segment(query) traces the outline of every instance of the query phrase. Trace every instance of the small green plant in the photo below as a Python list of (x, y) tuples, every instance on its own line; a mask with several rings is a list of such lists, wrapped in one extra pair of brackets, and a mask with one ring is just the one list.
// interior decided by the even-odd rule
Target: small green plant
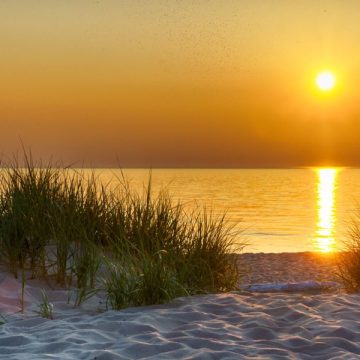
[(39, 305), (39, 309), (38, 313), (43, 317), (49, 319), (53, 319), (53, 314), (54, 308), (53, 304), (49, 301), (48, 296), (45, 290), (43, 288), (42, 291), (42, 301)]

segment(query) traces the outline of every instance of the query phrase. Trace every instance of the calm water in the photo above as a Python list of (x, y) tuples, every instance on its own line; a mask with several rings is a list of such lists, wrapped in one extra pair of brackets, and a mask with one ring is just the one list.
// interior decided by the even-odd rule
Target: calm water
[[(246, 251), (261, 252), (329, 251), (335, 248), (346, 235), (347, 226), (360, 202), (360, 169), (332, 169), (234, 170), (213, 169), (209, 170), (199, 169), (169, 169), (153, 170), (152, 174), (154, 191), (165, 185), (173, 197), (186, 202), (187, 206), (204, 205), (211, 207), (217, 212), (227, 211), (229, 220), (240, 226), (244, 231), (242, 236), (250, 244)], [(135, 187), (140, 188), (148, 176), (148, 170), (131, 170), (124, 171)], [(102, 170), (102, 176), (109, 178), (114, 171)]]

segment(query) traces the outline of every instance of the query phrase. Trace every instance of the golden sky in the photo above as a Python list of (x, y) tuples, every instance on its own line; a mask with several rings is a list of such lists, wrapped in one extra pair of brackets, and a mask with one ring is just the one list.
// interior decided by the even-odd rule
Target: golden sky
[[(177, 167), (268, 167), (326, 165), (360, 165), (359, 123), (360, 119), (360, 42), (360, 1), (226, 0), (171, 1), (149, 0), (76, 0), (0, 0), (0, 152), (7, 155), (20, 148), (19, 138), (37, 154), (45, 159), (51, 155), (66, 162), (83, 161), (94, 166)], [(315, 86), (316, 73), (325, 69), (333, 71), (337, 81), (334, 90), (322, 94)]]

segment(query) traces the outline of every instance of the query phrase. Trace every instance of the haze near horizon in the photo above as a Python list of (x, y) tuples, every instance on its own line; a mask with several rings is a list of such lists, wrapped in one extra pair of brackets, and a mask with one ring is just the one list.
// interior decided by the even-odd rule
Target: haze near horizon
[(0, 118), (2, 126), (0, 137), (0, 153), (8, 155), (19, 150), (19, 138), (39, 157), (46, 158), (50, 156), (68, 163), (80, 162), (99, 167), (119, 166), (126, 167), (278, 167), (301, 166), (359, 166), (360, 143), (357, 136), (360, 96), (358, 91), (360, 48), (358, 44), (360, 5), (357, 1), (265, 1), (154, 1), (54, 1), (0, 1), (0, 43), (3, 50), (0, 62)]

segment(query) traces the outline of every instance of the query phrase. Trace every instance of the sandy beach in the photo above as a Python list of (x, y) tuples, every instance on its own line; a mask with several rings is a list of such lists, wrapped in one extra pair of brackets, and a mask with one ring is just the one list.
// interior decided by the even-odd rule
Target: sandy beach
[[(59, 288), (47, 287), (47, 293), (54, 306), (54, 319), (45, 319), (37, 314), (41, 300), (41, 290), (45, 285), (36, 280), (27, 280), (25, 295), (25, 314), (19, 312), (19, 298), (21, 291), (21, 282), (2, 271), (1, 276), (0, 311), (7, 321), (0, 327), (0, 357), (6, 359), (108, 359), (312, 359), (354, 359), (360, 357), (360, 295), (348, 295), (339, 288), (328, 291), (307, 291), (257, 293), (246, 291), (179, 298), (168, 304), (127, 309), (120, 311), (106, 310), (105, 298), (99, 293), (76, 309), (69, 301), (69, 292)], [(242, 254), (239, 261), (251, 271), (242, 281), (251, 284), (298, 282), (311, 280), (324, 281), (337, 280), (334, 274), (335, 265), (333, 257), (308, 253), (289, 254)]]
[(240, 0), (236, 1), (94, 0), (90, 1), (0, 0), (0, 80), (0, 360), (142, 360), (289, 359), (295, 360), (360, 359), (360, 89), (359, 1), (338, 1)]

